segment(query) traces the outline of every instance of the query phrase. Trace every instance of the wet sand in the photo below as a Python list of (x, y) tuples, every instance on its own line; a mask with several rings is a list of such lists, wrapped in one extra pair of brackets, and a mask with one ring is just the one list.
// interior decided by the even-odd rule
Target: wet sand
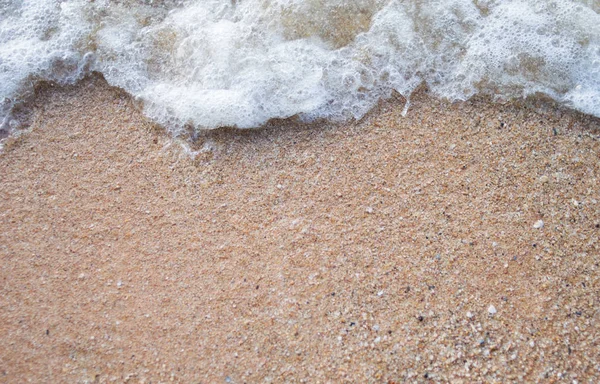
[(430, 98), (424, 90), (413, 98), (407, 117), (401, 117), (402, 99), (386, 102), (361, 122), (343, 125), (275, 123), (265, 129), (249, 131), (221, 130), (200, 135), (195, 158), (142, 116), (127, 97), (98, 79), (88, 79), (76, 87), (41, 91), (30, 132), (8, 140), (0, 157), (0, 382), (180, 382), (193, 383), (316, 382), (536, 382), (595, 383), (600, 379), (600, 121), (538, 101), (494, 105), (483, 100), (452, 104)]

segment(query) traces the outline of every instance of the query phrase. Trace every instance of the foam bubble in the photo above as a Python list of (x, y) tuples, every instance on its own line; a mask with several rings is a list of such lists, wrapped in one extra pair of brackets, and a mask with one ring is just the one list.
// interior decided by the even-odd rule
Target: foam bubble
[(145, 114), (176, 132), (188, 123), (202, 130), (224, 126), (247, 128), (263, 125), (268, 119), (296, 116), (305, 120), (324, 118), (336, 121), (362, 117), (380, 100), (395, 91), (407, 97), (422, 83), (426, 83), (435, 95), (459, 101), (480, 93), (517, 98), (541, 92), (568, 106), (600, 117), (600, 7), (597, 1), (471, 0), (426, 1), (420, 0), (153, 0), (65, 0), (4, 0), (0, 5), (0, 129), (9, 130), (15, 119), (10, 112), (18, 101), (26, 99), (39, 79), (71, 84), (90, 71), (100, 71), (109, 83), (122, 88), (143, 102)]

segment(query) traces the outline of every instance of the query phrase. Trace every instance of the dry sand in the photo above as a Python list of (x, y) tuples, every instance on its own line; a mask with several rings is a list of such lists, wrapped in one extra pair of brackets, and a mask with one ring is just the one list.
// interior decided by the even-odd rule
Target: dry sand
[(424, 91), (415, 96), (407, 117), (401, 117), (402, 101), (388, 101), (362, 122), (341, 126), (276, 123), (265, 129), (240, 132), (225, 130), (204, 134), (197, 140), (202, 152), (194, 159), (144, 119), (128, 98), (98, 79), (88, 79), (77, 87), (43, 91), (38, 98), (31, 131), (8, 142), (0, 159), (0, 341), (0, 382), (184, 382), (188, 383), (333, 382), (597, 382), (600, 378), (600, 121), (538, 101), (501, 105), (479, 100), (456, 104), (433, 100)]

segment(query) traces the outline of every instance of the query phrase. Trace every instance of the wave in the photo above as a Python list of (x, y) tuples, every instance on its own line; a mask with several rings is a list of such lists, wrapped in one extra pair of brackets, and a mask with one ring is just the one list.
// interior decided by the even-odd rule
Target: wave
[(14, 111), (30, 95), (38, 81), (72, 84), (90, 72), (100, 72), (110, 84), (121, 88), (142, 102), (146, 116), (176, 132), (188, 124), (202, 130), (226, 126), (245, 128), (258, 127), (270, 119), (296, 116), (303, 120), (327, 119), (337, 121), (360, 118), (380, 100), (397, 92), (408, 99), (413, 91), (424, 83), (435, 96), (462, 101), (480, 93), (506, 99), (543, 94), (568, 107), (600, 117), (600, 0), (459, 0), (431, 1), (409, 0), (119, 0), (0, 0), (0, 128), (7, 132), (20, 123)]

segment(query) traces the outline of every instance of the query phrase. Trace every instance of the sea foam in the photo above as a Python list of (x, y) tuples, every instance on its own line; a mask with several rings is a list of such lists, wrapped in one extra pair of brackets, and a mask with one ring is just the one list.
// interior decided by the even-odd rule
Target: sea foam
[(160, 0), (0, 0), (0, 128), (6, 132), (20, 123), (13, 110), (29, 98), (36, 83), (43, 80), (64, 84), (73, 83), (92, 71), (100, 72), (109, 83), (123, 89), (140, 101), (147, 116), (176, 132), (187, 124), (202, 130), (225, 126), (248, 128), (260, 126), (270, 119), (296, 116), (307, 121), (323, 118), (338, 121), (361, 118), (381, 99), (397, 92), (407, 98), (423, 82), (436, 96), (461, 101), (480, 93), (511, 99), (541, 93), (564, 105), (600, 117), (600, 0), (456, 0), (432, 1), (410, 0)]

